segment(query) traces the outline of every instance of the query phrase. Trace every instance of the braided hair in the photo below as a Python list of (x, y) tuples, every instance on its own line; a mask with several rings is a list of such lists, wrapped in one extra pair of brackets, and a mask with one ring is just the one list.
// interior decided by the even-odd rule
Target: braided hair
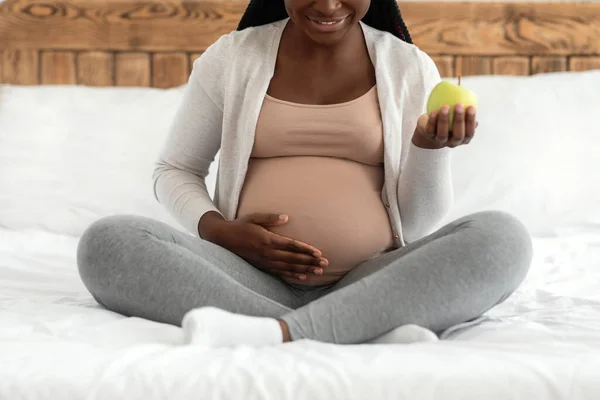
[[(412, 39), (404, 22), (396, 0), (373, 0), (368, 11), (363, 19), (364, 23), (376, 29), (388, 32), (408, 43), (412, 44)], [(237, 30), (243, 30), (249, 27), (253, 27), (260, 26), (282, 20), (288, 17), (283, 0), (251, 0), (246, 10), (239, 23)]]

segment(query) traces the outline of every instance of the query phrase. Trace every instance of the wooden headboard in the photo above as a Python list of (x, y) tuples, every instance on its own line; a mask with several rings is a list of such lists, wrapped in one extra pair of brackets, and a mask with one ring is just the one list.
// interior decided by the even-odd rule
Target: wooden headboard
[[(248, 1), (232, 0), (7, 0), (0, 4), (0, 83), (23, 84), (77, 84), (103, 86), (148, 86), (164, 88), (177, 86), (186, 82), (194, 59), (220, 36), (235, 29)], [(415, 43), (434, 58), (443, 76), (483, 74), (502, 74), (525, 75), (555, 71), (577, 71), (600, 68), (600, 3), (513, 3), (400, 2), (400, 7)]]

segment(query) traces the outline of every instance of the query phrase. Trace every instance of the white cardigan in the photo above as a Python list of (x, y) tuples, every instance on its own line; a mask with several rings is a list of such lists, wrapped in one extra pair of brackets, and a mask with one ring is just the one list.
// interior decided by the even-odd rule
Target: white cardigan
[[(207, 211), (218, 211), (227, 219), (235, 218), (239, 199), (254, 141), (255, 129), (263, 101), (273, 74), (281, 36), (288, 19), (270, 24), (233, 32), (218, 39), (195, 63), (181, 104), (153, 175), (155, 196), (182, 225), (197, 236), (198, 221)], [(380, 31), (361, 23), (369, 53), (374, 66), (383, 123), (385, 148), (384, 157), (385, 181), (381, 200), (386, 204), (398, 247), (418, 239), (434, 231), (451, 206), (453, 198), (450, 169), (450, 149), (431, 150), (418, 148), (411, 141), (418, 117), (425, 112), (427, 97), (434, 85), (440, 81), (440, 75), (432, 59), (415, 46), (404, 42), (389, 33)], [(214, 203), (209, 194), (205, 182), (210, 166), (219, 150), (220, 154)]]

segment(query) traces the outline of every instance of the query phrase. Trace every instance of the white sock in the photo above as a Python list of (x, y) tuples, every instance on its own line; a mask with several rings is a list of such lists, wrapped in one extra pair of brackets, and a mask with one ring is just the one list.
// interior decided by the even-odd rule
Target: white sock
[(244, 345), (256, 347), (267, 346), (272, 346), (283, 342), (283, 334), (279, 322), (274, 318), (255, 317), (236, 314), (213, 307), (204, 307), (189, 311), (184, 317), (182, 324), (184, 332), (184, 343), (209, 347), (229, 347), (239, 345)]
[(374, 339), (366, 342), (369, 344), (405, 344), (419, 342), (431, 342), (439, 340), (437, 335), (430, 330), (413, 324), (409, 324), (401, 326)]

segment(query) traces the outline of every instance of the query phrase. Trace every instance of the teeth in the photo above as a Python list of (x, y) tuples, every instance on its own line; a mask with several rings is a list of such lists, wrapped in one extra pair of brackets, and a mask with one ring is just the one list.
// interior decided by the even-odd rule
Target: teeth
[(311, 21), (317, 24), (321, 25), (330, 26), (338, 24), (342, 22), (344, 20), (334, 21), (319, 21), (311, 19)]

